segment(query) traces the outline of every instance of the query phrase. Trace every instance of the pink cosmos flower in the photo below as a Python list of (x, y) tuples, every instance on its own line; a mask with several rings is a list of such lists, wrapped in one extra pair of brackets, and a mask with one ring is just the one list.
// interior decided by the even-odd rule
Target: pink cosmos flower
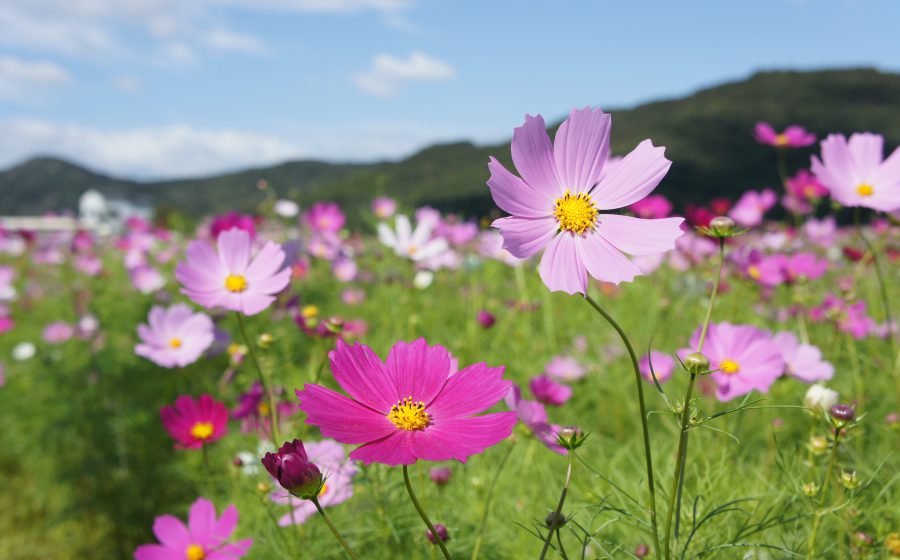
[(213, 239), (217, 239), (221, 233), (235, 228), (247, 231), (251, 238), (256, 237), (256, 222), (254, 216), (242, 214), (232, 211), (227, 213), (214, 217), (210, 225), (210, 234)]
[(153, 267), (144, 264), (129, 268), (129, 275), (133, 285), (137, 290), (144, 294), (151, 294), (159, 290), (165, 286), (166, 280), (159, 270)]
[(832, 379), (834, 372), (834, 367), (822, 358), (822, 354), (819, 348), (810, 344), (801, 344), (793, 333), (785, 331), (775, 334), (773, 341), (780, 351), (786, 366), (785, 373), (807, 383), (811, 383)]
[(224, 404), (213, 399), (210, 395), (204, 394), (197, 401), (186, 395), (179, 396), (176, 400), (174, 406), (166, 406), (161, 409), (160, 414), (164, 426), (176, 443), (175, 447), (181, 449), (198, 449), (221, 438), (227, 432), (228, 410)]
[(332, 263), (332, 270), (335, 277), (339, 282), (349, 282), (355, 279), (358, 271), (357, 264), (352, 258), (346, 257), (337, 257)]
[(527, 258), (546, 248), (539, 267), (540, 277), (551, 291), (564, 291), (570, 294), (587, 292), (588, 275), (602, 281), (617, 284), (643, 274), (623, 253), (638, 256), (664, 252), (672, 249), (676, 239), (682, 235), (680, 218), (649, 220), (600, 212), (626, 207), (642, 199), (654, 189), (669, 169), (671, 162), (663, 156), (664, 148), (654, 148), (649, 140), (642, 141), (610, 174), (600, 177), (609, 154), (610, 116), (599, 110), (585, 109), (573, 110), (557, 131), (554, 146), (548, 135), (542, 117), (526, 115), (524, 126), (515, 129), (511, 147), (513, 161), (522, 178), (516, 177), (492, 156), (488, 165), (491, 175), (488, 184), (495, 204), (512, 215), (496, 220), (492, 226), (499, 229), (504, 239), (504, 247), (517, 257)]
[(196, 361), (214, 342), (214, 326), (210, 317), (203, 313), (194, 311), (186, 304), (178, 303), (166, 309), (156, 305), (149, 311), (148, 324), (140, 324), (137, 328), (138, 335), (141, 340), (135, 347), (135, 353), (150, 360), (163, 367), (183, 367)]
[(208, 308), (221, 307), (251, 315), (261, 312), (275, 300), (275, 296), (287, 286), (290, 280), (290, 269), (279, 270), (286, 256), (280, 245), (270, 241), (265, 244), (254, 259), (250, 260), (251, 242), (249, 234), (242, 229), (232, 229), (219, 235), (217, 243), (218, 252), (205, 240), (193, 240), (187, 247), (186, 260), (178, 263), (175, 273), (176, 277), (183, 286), (181, 291), (196, 303)]
[(829, 265), (828, 260), (817, 257), (815, 254), (808, 252), (800, 252), (792, 255), (786, 258), (783, 263), (785, 278), (786, 282), (792, 283), (802, 279), (808, 281), (815, 280), (821, 278), (828, 269)]
[(532, 378), (529, 384), (529, 388), (537, 401), (545, 405), (552, 406), (560, 406), (566, 403), (572, 397), (572, 389), (565, 385), (556, 382), (547, 375), (541, 375)]
[[(323, 508), (338, 505), (350, 499), (353, 495), (353, 479), (357, 472), (357, 467), (347, 459), (343, 446), (332, 440), (323, 440), (318, 442), (308, 442), (304, 444), (309, 462), (317, 466), (325, 477), (325, 483), (318, 496), (318, 501)], [(281, 516), (277, 524), (282, 527), (302, 524), (318, 512), (311, 501), (298, 499), (282, 488), (278, 488), (270, 496), (271, 500), (276, 503), (289, 506), (291, 511)]]
[(657, 194), (652, 194), (632, 204), (628, 207), (637, 217), (647, 219), (655, 219), (666, 218), (671, 214), (673, 207), (672, 203), (663, 195)]
[(395, 213), (397, 205), (393, 199), (385, 197), (377, 197), (372, 201), (371, 208), (374, 215), (378, 218), (383, 220), (391, 217)]
[[(653, 382), (654, 373), (657, 381), (661, 384), (667, 381), (672, 375), (675, 369), (675, 360), (670, 354), (653, 350), (647, 355), (642, 356), (639, 362), (639, 367), (642, 377), (649, 382)], [(652, 373), (650, 366), (652, 362)]]
[(557, 379), (568, 381), (573, 381), (583, 378), (586, 372), (584, 367), (580, 364), (576, 358), (569, 356), (555, 356), (545, 367), (545, 373)]
[(479, 453), (509, 436), (516, 421), (515, 413), (505, 412), (477, 415), (491, 407), (506, 395), (511, 383), (502, 379), (503, 367), (490, 368), (483, 363), (467, 366), (451, 376), (451, 357), (443, 346), (429, 346), (423, 338), (410, 343), (402, 342), (395, 343), (385, 363), (367, 346), (358, 343), (350, 346), (340, 340), (329, 356), (335, 380), (353, 399), (319, 385), (308, 384), (296, 393), (307, 416), (306, 423), (319, 426), (323, 435), (348, 444), (365, 444), (351, 452), (350, 458), (368, 464), (374, 462), (390, 465), (411, 464), (420, 459), (432, 461), (455, 459), (464, 462), (469, 456)]
[(836, 219), (832, 216), (828, 216), (820, 220), (812, 218), (807, 220), (803, 227), (803, 232), (809, 241), (814, 244), (824, 248), (829, 248), (834, 245), (837, 235)]
[(229, 505), (218, 518), (213, 502), (201, 497), (194, 502), (190, 509), (187, 525), (173, 515), (163, 515), (156, 518), (153, 527), (153, 531), (160, 544), (147, 544), (139, 546), (134, 553), (134, 560), (238, 560), (244, 556), (253, 543), (252, 538), (231, 543), (227, 542), (233, 534), (238, 522), (238, 511), (234, 505)]
[(881, 211), (890, 212), (900, 209), (900, 149), (896, 149), (888, 158), (883, 159), (883, 136), (866, 132), (852, 134), (849, 141), (841, 134), (831, 134), (821, 142), (821, 159), (812, 155), (812, 171), (825, 187), (830, 190), (832, 198), (845, 206), (854, 207), (861, 206)]
[(312, 205), (305, 215), (306, 222), (313, 231), (320, 233), (336, 233), (341, 230), (345, 223), (345, 216), (338, 204), (330, 202), (319, 202)]
[[(709, 375), (717, 386), (716, 396), (721, 401), (728, 401), (746, 394), (754, 390), (766, 393), (774, 382), (784, 372), (785, 364), (778, 346), (774, 343), (770, 334), (751, 325), (734, 325), (725, 322), (709, 325), (708, 331), (703, 353), (710, 360), (711, 368), (715, 372)], [(697, 348), (701, 328), (697, 328), (690, 342), (691, 348)], [(678, 353), (683, 357), (694, 350), (684, 349)]]
[(49, 323), (44, 329), (42, 335), (43, 340), (50, 344), (60, 344), (66, 342), (74, 336), (75, 332), (75, 328), (71, 325), (61, 321)]
[(811, 209), (810, 203), (818, 201), (828, 194), (828, 190), (809, 170), (801, 169), (792, 177), (787, 180), (785, 184), (786, 193), (782, 200), (782, 204), (791, 212), (803, 214), (808, 213)]
[(10, 317), (4, 314), (0, 313), (0, 334), (10, 331), (15, 327), (15, 321)]
[[(238, 396), (238, 404), (232, 411), (232, 418), (242, 421), (241, 430), (245, 432), (257, 431), (262, 438), (271, 433), (271, 419), (270, 406), (260, 382), (254, 382), (250, 389)], [(299, 408), (295, 402), (287, 402), (282, 400), (284, 391), (282, 387), (275, 387), (273, 391), (276, 398), (277, 415), (280, 427), (291, 416), (297, 412)]]
[(567, 454), (567, 450), (558, 444), (557, 435), (562, 426), (558, 424), (550, 424), (545, 406), (538, 402), (521, 398), (521, 389), (514, 384), (504, 399), (507, 406), (516, 413), (517, 418), (530, 433), (545, 445), (549, 449), (560, 454)]
[(776, 194), (771, 189), (766, 189), (761, 192), (753, 191), (749, 191), (745, 192), (730, 211), (729, 216), (739, 225), (743, 227), (753, 227), (758, 226), (762, 222), (764, 214), (776, 204), (777, 198)]
[(796, 148), (810, 146), (817, 140), (815, 134), (809, 133), (802, 126), (796, 125), (789, 126), (781, 133), (777, 133), (770, 124), (764, 122), (760, 122), (755, 125), (754, 136), (758, 143), (774, 146), (780, 148)]

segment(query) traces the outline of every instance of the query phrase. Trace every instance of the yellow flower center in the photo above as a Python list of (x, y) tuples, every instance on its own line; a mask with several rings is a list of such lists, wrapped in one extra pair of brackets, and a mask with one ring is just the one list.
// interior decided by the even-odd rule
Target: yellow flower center
[(873, 195), (874, 191), (874, 187), (870, 184), (866, 183), (860, 183), (856, 188), (856, 192), (861, 196), (867, 197)]
[(268, 416), (270, 412), (270, 408), (269, 404), (265, 402), (261, 402), (257, 407), (258, 413), (262, 416)]
[(319, 498), (320, 497), (325, 494), (328, 488), (327, 484), (323, 484), (318, 494)]
[(195, 439), (200, 440), (205, 440), (211, 437), (214, 431), (214, 425), (210, 422), (197, 422), (192, 426), (191, 430), (191, 434)]
[(247, 289), (248, 285), (246, 278), (242, 275), (229, 274), (225, 280), (225, 288), (229, 291), (235, 293), (243, 292)]
[(430, 416), (425, 410), (425, 405), (422, 401), (414, 402), (411, 396), (400, 401), (392, 407), (387, 417), (398, 428), (409, 431), (421, 430), (428, 426), (430, 422)]
[(775, 139), (775, 144), (778, 146), (784, 146), (788, 144), (788, 139), (786, 135), (782, 133), (783, 134), (778, 134)]
[(182, 345), (182, 341), (178, 338), (172, 338), (169, 342), (169, 346), (174, 349), (179, 349)]
[(203, 560), (206, 558), (206, 554), (203, 548), (199, 545), (195, 544), (190, 544), (186, 550), (185, 554), (186, 560)]
[(719, 363), (720, 372), (721, 371), (727, 374), (734, 374), (739, 372), (740, 368), (738, 363), (730, 359), (726, 359)]
[(554, 216), (557, 220), (561, 230), (568, 231), (581, 235), (595, 227), (598, 211), (593, 202), (591, 196), (587, 193), (572, 194), (567, 190), (562, 198), (557, 199), (555, 203)]
[(304, 318), (309, 319), (315, 317), (319, 314), (319, 309), (314, 305), (306, 305), (301, 310), (301, 314)]
[(747, 269), (747, 272), (750, 277), (757, 280), (761, 277), (761, 272), (758, 267), (754, 265), (750, 265)]

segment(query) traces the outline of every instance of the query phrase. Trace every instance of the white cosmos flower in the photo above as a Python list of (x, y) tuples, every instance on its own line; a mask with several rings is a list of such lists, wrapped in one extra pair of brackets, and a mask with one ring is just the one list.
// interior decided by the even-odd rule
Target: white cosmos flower
[(393, 250), (399, 256), (418, 262), (432, 258), (448, 250), (449, 246), (446, 240), (442, 238), (430, 238), (434, 227), (434, 222), (430, 220), (419, 221), (414, 230), (409, 219), (406, 215), (398, 215), (395, 221), (395, 229), (391, 229), (386, 223), (379, 223), (377, 228), (379, 240), (385, 245)]
[(18, 361), (23, 361), (33, 358), (36, 352), (36, 348), (34, 344), (29, 342), (22, 342), (13, 347), (12, 354), (13, 358)]
[(833, 405), (837, 403), (838, 397), (838, 392), (828, 388), (821, 384), (815, 384), (810, 386), (804, 398), (804, 403), (806, 407), (815, 410), (828, 411)]

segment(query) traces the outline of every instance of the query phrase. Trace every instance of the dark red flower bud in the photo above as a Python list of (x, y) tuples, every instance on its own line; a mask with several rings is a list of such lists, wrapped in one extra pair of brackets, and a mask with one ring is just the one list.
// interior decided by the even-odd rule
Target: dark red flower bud
[(855, 410), (852, 406), (844, 404), (836, 404), (830, 408), (830, 414), (833, 419), (843, 422), (850, 422), (855, 417)]
[(276, 479), (282, 487), (293, 495), (303, 499), (311, 499), (316, 497), (320, 492), (324, 483), (324, 479), (318, 467), (309, 461), (301, 440), (296, 439), (291, 442), (287, 442), (275, 453), (267, 453), (261, 462), (272, 477)]
[(446, 527), (442, 524), (437, 524), (434, 526), (437, 537), (429, 530), (426, 531), (426, 536), (431, 543), (436, 545), (438, 541), (443, 542), (447, 542), (450, 538), (449, 533)]

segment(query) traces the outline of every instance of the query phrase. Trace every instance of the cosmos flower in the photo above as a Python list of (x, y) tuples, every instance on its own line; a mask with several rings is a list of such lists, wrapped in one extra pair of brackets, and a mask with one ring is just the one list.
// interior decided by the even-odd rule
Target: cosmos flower
[(12, 352), (12, 357), (17, 361), (26, 361), (34, 357), (36, 353), (36, 347), (33, 343), (25, 341), (27, 342), (21, 342), (14, 346)]
[[(646, 380), (652, 383), (654, 374), (660, 384), (666, 382), (673, 374), (675, 367), (675, 359), (669, 354), (653, 350), (649, 352), (649, 356), (644, 354), (639, 361), (639, 367), (642, 377)], [(652, 362), (652, 373), (650, 366)]]
[(134, 560), (237, 560), (243, 557), (252, 545), (252, 538), (231, 543), (227, 542), (235, 531), (238, 521), (238, 511), (234, 505), (229, 505), (218, 518), (213, 502), (201, 497), (194, 502), (190, 509), (187, 525), (173, 515), (163, 515), (156, 518), (153, 527), (153, 531), (160, 544), (143, 544), (134, 551)]
[(585, 368), (580, 364), (576, 358), (569, 356), (556, 356), (550, 360), (545, 367), (545, 373), (554, 378), (565, 381), (573, 381), (583, 378), (586, 372)]
[(407, 258), (415, 262), (425, 261), (447, 251), (449, 247), (447, 240), (440, 238), (432, 238), (435, 223), (431, 220), (418, 220), (414, 230), (408, 217), (401, 214), (395, 218), (395, 229), (391, 229), (386, 223), (380, 223), (377, 227), (378, 237), (381, 243), (392, 249), (396, 255)]
[(16, 295), (16, 290), (13, 284), (16, 274), (16, 272), (14, 268), (10, 266), (0, 265), (0, 301), (11, 301), (15, 299)]
[(450, 355), (441, 345), (429, 346), (423, 338), (410, 343), (396, 342), (384, 363), (369, 347), (358, 343), (350, 346), (340, 340), (329, 358), (336, 381), (352, 398), (315, 384), (308, 384), (297, 392), (301, 408), (308, 416), (306, 423), (318, 426), (324, 435), (348, 444), (364, 444), (351, 452), (350, 458), (368, 464), (375, 462), (391, 465), (411, 464), (420, 459), (432, 461), (455, 459), (464, 462), (469, 456), (479, 453), (509, 436), (516, 419), (514, 413), (505, 412), (477, 415), (499, 402), (509, 390), (510, 382), (502, 380), (503, 367), (492, 368), (480, 363), (464, 368), (452, 375)]
[(521, 389), (514, 384), (504, 399), (507, 407), (516, 412), (516, 417), (528, 431), (532, 435), (545, 445), (549, 449), (560, 454), (567, 454), (567, 450), (558, 443), (557, 436), (562, 426), (558, 424), (549, 424), (546, 408), (542, 404), (536, 401), (521, 398)]
[(539, 268), (540, 276), (551, 291), (563, 291), (570, 294), (587, 292), (588, 275), (599, 280), (616, 284), (632, 280), (643, 273), (622, 253), (639, 256), (664, 252), (674, 248), (674, 242), (681, 234), (682, 218), (649, 220), (600, 212), (626, 207), (644, 198), (654, 189), (669, 169), (671, 162), (663, 156), (664, 149), (653, 147), (649, 139), (642, 142), (609, 173), (601, 177), (609, 152), (610, 116), (599, 110), (573, 110), (557, 131), (554, 145), (550, 140), (542, 117), (526, 116), (524, 125), (515, 129), (511, 147), (513, 161), (522, 178), (512, 174), (492, 156), (488, 165), (491, 175), (488, 183), (494, 202), (511, 216), (496, 220), (492, 225), (499, 229), (504, 239), (504, 247), (517, 257), (528, 258), (545, 248)]
[[(657, 194), (652, 194), (632, 204), (628, 207), (637, 217), (647, 219), (655, 219), (666, 218), (671, 214), (673, 207), (672, 203), (663, 195)], [(609, 160), (606, 165), (609, 166)]]
[(374, 215), (378, 218), (383, 220), (389, 218), (394, 215), (397, 205), (393, 199), (385, 197), (377, 197), (372, 201), (371, 208)]
[(823, 185), (830, 190), (832, 198), (845, 206), (854, 207), (865, 207), (881, 211), (892, 212), (900, 208), (900, 148), (896, 149), (887, 159), (883, 159), (883, 136), (866, 132), (851, 135), (849, 141), (841, 134), (831, 134), (821, 142), (821, 160), (816, 156), (812, 156), (812, 171)]
[(759, 143), (780, 148), (796, 148), (810, 146), (817, 140), (815, 134), (809, 133), (801, 126), (795, 125), (788, 126), (782, 133), (777, 133), (770, 124), (764, 122), (760, 122), (755, 125), (754, 136)]
[(343, 227), (346, 221), (345, 216), (338, 204), (330, 202), (317, 202), (311, 206), (305, 215), (306, 222), (314, 232), (332, 234), (339, 232)]
[[(332, 440), (324, 440), (317, 442), (309, 442), (305, 445), (306, 461), (320, 470), (325, 480), (317, 496), (318, 501), (323, 508), (335, 506), (347, 501), (353, 496), (353, 479), (357, 472), (355, 464), (347, 459), (343, 446)], [(289, 506), (292, 510), (280, 517), (277, 523), (281, 526), (300, 525), (316, 514), (316, 508), (312, 502), (295, 497), (285, 490), (275, 490), (269, 498), (276, 503)]]
[(210, 317), (203, 313), (193, 311), (187, 304), (179, 303), (166, 309), (155, 305), (148, 314), (148, 323), (138, 325), (137, 332), (141, 341), (135, 347), (135, 353), (150, 360), (163, 367), (183, 367), (196, 361), (214, 342), (214, 326)]
[(176, 443), (175, 447), (181, 449), (198, 449), (221, 438), (227, 432), (228, 410), (224, 404), (213, 399), (210, 395), (205, 394), (200, 396), (198, 400), (186, 395), (179, 396), (176, 400), (174, 406), (166, 406), (161, 409), (160, 414), (164, 426)]
[[(733, 325), (726, 322), (710, 324), (703, 352), (710, 362), (710, 368), (715, 372), (709, 375), (717, 385), (716, 397), (721, 401), (728, 401), (755, 390), (765, 394), (777, 378), (781, 376), (785, 369), (785, 364), (778, 346), (774, 343), (770, 334), (751, 325)], [(701, 329), (697, 328), (690, 342), (690, 348), (697, 348)], [(685, 349), (678, 353), (683, 357), (694, 350)]]
[[(241, 421), (241, 428), (243, 432), (257, 431), (263, 437), (271, 433), (271, 416), (270, 405), (261, 384), (257, 381), (245, 392), (238, 396), (238, 403), (231, 413), (233, 419)], [(297, 403), (281, 400), (283, 396), (283, 389), (276, 386), (273, 390), (276, 401), (277, 416), (280, 426), (291, 416), (297, 412), (298, 408)]]
[(790, 211), (794, 213), (803, 214), (808, 213), (811, 209), (811, 203), (816, 203), (828, 194), (828, 190), (809, 170), (801, 169), (792, 177), (787, 180), (785, 184), (785, 189), (786, 193), (782, 200), (782, 204)]
[(810, 344), (801, 344), (792, 332), (779, 332), (773, 336), (773, 341), (780, 351), (786, 367), (785, 373), (807, 383), (829, 380), (833, 377), (834, 367), (828, 362), (824, 360), (820, 349)]
[(242, 214), (233, 211), (213, 217), (210, 226), (210, 234), (213, 239), (218, 239), (221, 233), (234, 229), (240, 229), (246, 231), (252, 240), (256, 235), (256, 222), (254, 216)]
[(193, 240), (187, 247), (185, 260), (178, 263), (175, 273), (176, 277), (183, 286), (181, 291), (196, 303), (208, 308), (220, 307), (250, 315), (261, 312), (275, 300), (275, 296), (287, 286), (290, 280), (290, 269), (279, 269), (284, 261), (285, 254), (280, 245), (270, 241), (265, 244), (254, 259), (250, 259), (251, 245), (250, 235), (242, 229), (231, 229), (221, 234), (217, 241), (217, 251), (205, 240)]
[(571, 398), (572, 394), (572, 389), (565, 385), (556, 382), (547, 375), (533, 377), (529, 383), (529, 387), (536, 400), (544, 405), (553, 406), (561, 406)]
[(749, 191), (745, 192), (730, 211), (729, 216), (739, 225), (743, 227), (753, 227), (758, 226), (762, 222), (764, 214), (776, 204), (777, 198), (776, 194), (771, 189), (766, 189), (760, 192), (754, 191)]
[(815, 410), (827, 411), (837, 403), (839, 396), (837, 392), (828, 388), (822, 384), (817, 383), (810, 386), (804, 397), (804, 403), (806, 407)]
[(44, 341), (50, 344), (60, 344), (66, 342), (74, 336), (75, 330), (74, 326), (62, 321), (57, 321), (49, 324), (45, 327), (42, 333), (42, 337)]
[(286, 199), (278, 199), (273, 206), (274, 213), (280, 217), (288, 219), (296, 216), (299, 214), (300, 208), (296, 202)]
[(159, 290), (165, 286), (166, 280), (159, 270), (151, 266), (144, 264), (129, 268), (129, 276), (134, 287), (143, 294), (151, 294)]

